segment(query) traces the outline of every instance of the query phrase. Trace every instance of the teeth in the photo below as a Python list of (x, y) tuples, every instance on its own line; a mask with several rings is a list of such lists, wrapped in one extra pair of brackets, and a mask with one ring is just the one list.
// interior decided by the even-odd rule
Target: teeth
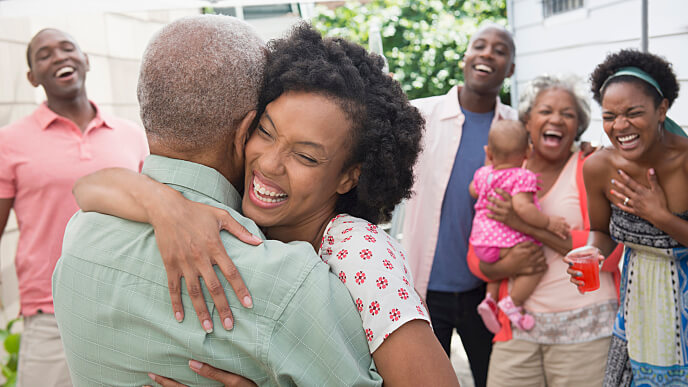
[(632, 134), (630, 135), (625, 136), (621, 137), (617, 137), (620, 142), (626, 142), (631, 141), (640, 136), (636, 134)]
[(550, 130), (548, 130), (544, 132), (544, 135), (551, 136), (555, 136), (561, 138), (562, 136), (562, 134), (558, 132)]
[[(287, 197), (287, 193), (278, 193), (270, 190), (266, 187), (260, 185), (254, 177), (253, 185), (254, 191), (257, 195), (258, 199), (264, 202), (271, 203), (275, 203), (284, 201)], [(271, 196), (267, 198), (263, 196)]]
[(55, 76), (59, 77), (65, 74), (65, 73), (74, 72), (75, 70), (74, 68), (70, 66), (65, 66), (67, 67), (60, 68), (55, 74)]
[(489, 73), (490, 73), (494, 70), (492, 68), (486, 65), (482, 64), (477, 64), (479, 65), (475, 65), (474, 67), (476, 70), (485, 71)]

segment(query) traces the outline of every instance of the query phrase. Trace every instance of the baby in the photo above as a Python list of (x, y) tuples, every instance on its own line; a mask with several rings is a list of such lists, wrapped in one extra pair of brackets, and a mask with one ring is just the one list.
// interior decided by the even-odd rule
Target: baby
[[(511, 195), (513, 209), (523, 221), (534, 227), (546, 229), (563, 238), (567, 238), (570, 227), (563, 218), (547, 216), (541, 212), (535, 193), (539, 190), (537, 176), (532, 172), (521, 167), (526, 159), (530, 148), (527, 131), (520, 121), (502, 120), (494, 124), (490, 129), (486, 150), (486, 165), (477, 170), (469, 187), (471, 196), (477, 198), (470, 242), (474, 247), (475, 253), (482, 261), (490, 263), (496, 262), (507, 253), (509, 249), (521, 242), (528, 241), (539, 243), (531, 237), (487, 217), (489, 201), (489, 197), (497, 196), (495, 189), (500, 188)], [(498, 332), (501, 326), (497, 319), (497, 307), (503, 311), (514, 325), (523, 330), (531, 330), (534, 325), (534, 318), (529, 314), (523, 312), (522, 305), (534, 290), (543, 274), (518, 276), (514, 278), (510, 294), (496, 304), (494, 299), (498, 294), (499, 282), (488, 282), (486, 298), (478, 305), (478, 311), (486, 326), (493, 333)]]

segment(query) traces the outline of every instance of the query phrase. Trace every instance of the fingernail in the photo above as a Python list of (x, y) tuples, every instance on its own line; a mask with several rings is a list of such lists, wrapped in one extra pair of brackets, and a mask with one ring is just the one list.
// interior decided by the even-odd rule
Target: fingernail
[(612, 189), (610, 190), (610, 194), (612, 194), (612, 195), (616, 193), (616, 191)]
[(201, 369), (202, 365), (203, 364), (195, 360), (189, 360), (189, 367), (194, 370), (197, 371), (198, 371)]
[(611, 179), (611, 183), (614, 184), (616, 183), (615, 179)]
[(251, 235), (251, 240), (256, 243), (259, 244), (260, 244), (264, 241), (263, 240), (254, 235)]
[(152, 380), (157, 382), (156, 377), (154, 374), (150, 373), (148, 373), (149, 378), (153, 379)]
[(243, 299), (243, 305), (247, 308), (251, 308), (253, 307), (252, 298), (249, 296), (245, 296)]
[(655, 173), (655, 172), (654, 168), (650, 168), (649, 171), (650, 175), (654, 175)]
[(233, 327), (233, 323), (231, 318), (225, 318), (224, 320), (224, 324), (223, 324), (226, 330), (231, 330)]
[(204, 320), (203, 323), (204, 330), (208, 333), (212, 333), (213, 331), (212, 323), (208, 320)]
[(175, 315), (176, 320), (181, 323), (183, 321), (183, 317), (181, 312), (176, 312)]
[(581, 272), (576, 272), (576, 277), (582, 277), (583, 275), (583, 273)]
[(567, 262), (567, 263), (571, 268), (573, 266), (573, 262)]

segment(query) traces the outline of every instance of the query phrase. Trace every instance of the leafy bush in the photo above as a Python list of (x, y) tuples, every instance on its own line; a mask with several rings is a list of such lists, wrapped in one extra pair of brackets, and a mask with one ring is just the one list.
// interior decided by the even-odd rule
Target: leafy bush
[[(410, 99), (445, 94), (451, 87), (463, 82), (463, 75), (460, 66), (469, 38), (477, 29), (481, 22), (487, 20), (506, 25), (506, 9), (505, 0), (430, 0), (426, 1), (410, 0), (373, 0), (365, 4), (349, 2), (332, 10), (320, 5), (313, 19), (314, 26), (326, 35), (343, 37), (367, 46), (369, 26), (373, 23), (380, 25), (385, 55), (389, 62), (390, 70), (402, 85)], [(508, 103), (508, 82), (502, 92), (503, 100)]]
[(2, 370), (2, 374), (6, 380), (3, 386), (8, 387), (14, 387), (16, 384), (16, 375), (18, 360), (18, 356), (21, 337), (21, 333), (12, 333), (11, 330), (15, 322), (19, 320), (19, 317), (8, 322), (5, 329), (0, 329), (0, 339), (3, 343), (8, 356), (4, 364), (1, 364)]

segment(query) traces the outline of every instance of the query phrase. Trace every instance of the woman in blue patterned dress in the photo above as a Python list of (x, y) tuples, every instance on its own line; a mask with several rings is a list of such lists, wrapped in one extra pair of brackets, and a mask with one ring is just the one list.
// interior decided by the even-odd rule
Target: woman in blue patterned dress
[[(613, 146), (602, 149), (591, 156), (584, 166), (584, 174), (591, 228), (588, 244), (596, 247), (606, 256), (617, 242), (624, 244), (624, 264), (621, 283), (621, 301), (615, 324), (605, 379), (605, 386), (639, 385), (644, 386), (688, 386), (688, 229), (688, 140), (680, 127), (667, 117), (667, 112), (678, 95), (678, 84), (670, 63), (655, 55), (631, 50), (622, 50), (607, 57), (591, 75), (594, 98), (601, 104), (604, 129)], [(580, 284), (575, 270), (569, 269), (573, 283)]]

